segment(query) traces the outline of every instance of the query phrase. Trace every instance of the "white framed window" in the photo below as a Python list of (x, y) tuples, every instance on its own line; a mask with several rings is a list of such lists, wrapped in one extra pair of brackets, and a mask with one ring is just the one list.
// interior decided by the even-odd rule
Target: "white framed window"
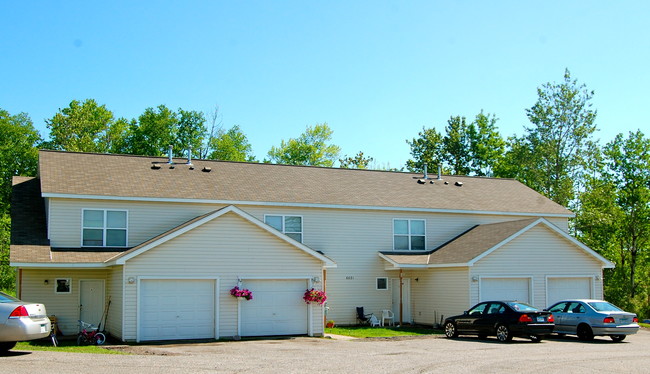
[(92, 209), (82, 209), (82, 247), (126, 247), (128, 242), (128, 212), (124, 210)]
[(68, 294), (72, 292), (71, 287), (71, 278), (57, 278), (56, 277), (54, 287), (55, 285), (55, 293), (58, 294)]
[(265, 215), (264, 217), (265, 223), (288, 236), (297, 241), (302, 242), (303, 229), (302, 228), (302, 216), (286, 215)]
[(426, 227), (425, 220), (421, 219), (393, 219), (394, 250), (426, 250)]
[(388, 278), (386, 277), (377, 277), (376, 280), (376, 289), (379, 290), (387, 290), (388, 288)]

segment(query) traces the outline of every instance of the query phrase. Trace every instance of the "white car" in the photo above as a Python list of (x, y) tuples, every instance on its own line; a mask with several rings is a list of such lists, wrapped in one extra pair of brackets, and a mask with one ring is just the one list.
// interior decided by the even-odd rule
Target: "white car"
[(555, 326), (554, 333), (561, 335), (568, 334), (577, 335), (580, 340), (592, 340), (594, 336), (609, 336), (613, 341), (618, 342), (624, 340), (627, 335), (638, 333), (639, 328), (637, 314), (626, 312), (612, 304), (602, 300), (580, 299), (574, 300), (564, 300), (556, 303), (547, 309), (550, 312), (555, 316)]
[(0, 292), (0, 353), (5, 352), (13, 348), (18, 341), (23, 341), (34, 340), (44, 338), (50, 335), (51, 323), (47, 315), (45, 306), (41, 304), (24, 302), (7, 294)]

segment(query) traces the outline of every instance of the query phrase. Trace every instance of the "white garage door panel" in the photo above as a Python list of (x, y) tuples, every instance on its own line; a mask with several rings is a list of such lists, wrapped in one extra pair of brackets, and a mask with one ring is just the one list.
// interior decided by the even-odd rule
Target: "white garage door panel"
[(308, 307), (302, 298), (307, 286), (306, 280), (247, 280), (243, 282), (243, 287), (250, 289), (253, 294), (253, 299), (248, 301), (241, 301), (241, 336), (289, 335), (308, 334)]
[(140, 295), (140, 340), (167, 340), (215, 338), (215, 297), (214, 280), (142, 280)]
[(588, 299), (592, 297), (591, 290), (592, 289), (590, 277), (565, 277), (561, 278), (548, 278), (548, 299), (547, 304), (549, 306), (558, 301), (569, 299)]
[(481, 278), (480, 301), (497, 300), (514, 300), (526, 302), (530, 302), (530, 286), (529, 288), (530, 278)]

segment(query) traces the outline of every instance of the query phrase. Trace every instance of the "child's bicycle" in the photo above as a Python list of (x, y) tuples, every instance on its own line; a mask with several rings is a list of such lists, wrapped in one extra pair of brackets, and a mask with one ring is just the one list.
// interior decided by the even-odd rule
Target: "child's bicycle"
[(106, 340), (106, 336), (102, 333), (97, 331), (98, 328), (91, 324), (78, 320), (81, 330), (78, 335), (77, 340), (77, 345), (100, 345), (104, 344)]

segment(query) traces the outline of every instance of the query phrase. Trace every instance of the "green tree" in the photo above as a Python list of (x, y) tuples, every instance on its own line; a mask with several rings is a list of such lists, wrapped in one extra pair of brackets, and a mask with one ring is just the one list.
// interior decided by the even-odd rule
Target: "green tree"
[(624, 138), (621, 133), (611, 142), (606, 145), (603, 152), (603, 161), (598, 165), (598, 172), (587, 178), (586, 188), (580, 195), (580, 207), (578, 211), (575, 224), (579, 237), (588, 245), (597, 250), (616, 264), (616, 268), (608, 272), (605, 286), (606, 296), (619, 304), (650, 313), (650, 273), (650, 180), (650, 139), (646, 138), (640, 130)]
[(475, 119), (468, 127), (469, 148), (470, 158), (470, 174), (481, 176), (491, 176), (496, 166), (500, 161), (504, 154), (505, 148), (505, 142), (498, 131), (496, 125), (497, 119), (494, 115), (486, 114), (481, 111), (475, 118)]
[(38, 151), (37, 146), (41, 139), (31, 120), (27, 114), (23, 113), (15, 115), (10, 115), (7, 111), (0, 109), (0, 213), (8, 213), (12, 181), (12, 177), (17, 175), (32, 176), (36, 174), (38, 163)]
[(268, 153), (269, 160), (274, 163), (294, 165), (303, 165), (332, 167), (337, 158), (341, 148), (330, 143), (333, 132), (325, 122), (312, 127), (308, 126), (305, 132), (295, 139), (292, 138), (287, 141), (282, 140), (279, 147), (273, 146)]
[(458, 175), (467, 175), (470, 171), (470, 141), (465, 117), (457, 116), (452, 116), (448, 121), (446, 128), (445, 126), (446, 133), (442, 140), (443, 156), (444, 161), (450, 168), (452, 173)]
[(363, 152), (359, 151), (354, 157), (350, 157), (346, 155), (343, 159), (339, 159), (340, 167), (342, 168), (365, 169), (367, 169), (369, 165), (374, 159), (371, 157), (365, 157)]
[[(178, 121), (177, 114), (164, 105), (160, 105), (155, 109), (150, 107), (145, 109), (144, 113), (139, 116), (138, 121), (131, 124), (130, 130), (130, 138), (128, 142), (128, 153), (139, 155), (156, 156), (167, 155), (169, 145), (173, 145), (177, 135), (177, 125)], [(174, 152), (178, 152), (178, 147), (175, 147)]]
[(507, 153), (499, 172), (501, 177), (514, 177), (563, 206), (568, 206), (575, 198), (575, 193), (583, 183), (585, 170), (590, 158), (594, 156), (597, 148), (592, 136), (596, 129), (595, 120), (597, 112), (591, 109), (593, 92), (586, 89), (585, 84), (579, 85), (575, 79), (571, 79), (570, 72), (566, 69), (563, 83), (548, 83), (537, 89), (538, 97), (537, 102), (525, 112), (533, 126), (527, 127), (525, 135), (520, 138), (514, 138), (515, 143)]
[(418, 133), (418, 137), (414, 138), (410, 141), (406, 140), (407, 144), (411, 147), (411, 159), (407, 160), (406, 165), (407, 170), (414, 172), (424, 172), (424, 165), (427, 164), (430, 169), (439, 165), (442, 166), (443, 158), (443, 136), (433, 128), (424, 129)]
[(176, 140), (174, 143), (174, 152), (175, 156), (180, 157), (187, 155), (187, 151), (191, 146), (193, 155), (200, 155), (202, 146), (204, 142), (207, 130), (205, 124), (206, 120), (202, 112), (194, 111), (188, 111), (178, 108), (178, 118), (176, 134)]
[(113, 113), (104, 106), (106, 105), (99, 105), (94, 99), (87, 99), (83, 103), (73, 99), (67, 108), (61, 109), (50, 119), (46, 121), (46, 125), (50, 131), (50, 141), (46, 144), (54, 149), (78, 152), (107, 152), (107, 146), (104, 140), (113, 120)]
[(15, 275), (15, 270), (9, 264), (10, 218), (10, 198), (12, 177), (16, 175), (32, 176), (36, 174), (38, 162), (38, 151), (36, 147), (41, 139), (30, 118), (24, 113), (13, 115), (4, 110), (0, 109), (0, 290), (13, 288)]
[(214, 159), (231, 161), (250, 162), (256, 161), (252, 152), (252, 148), (246, 136), (241, 130), (239, 126), (236, 125), (226, 131), (222, 129), (217, 130), (217, 134), (211, 140), (209, 148), (213, 150), (208, 157), (210, 159)]

